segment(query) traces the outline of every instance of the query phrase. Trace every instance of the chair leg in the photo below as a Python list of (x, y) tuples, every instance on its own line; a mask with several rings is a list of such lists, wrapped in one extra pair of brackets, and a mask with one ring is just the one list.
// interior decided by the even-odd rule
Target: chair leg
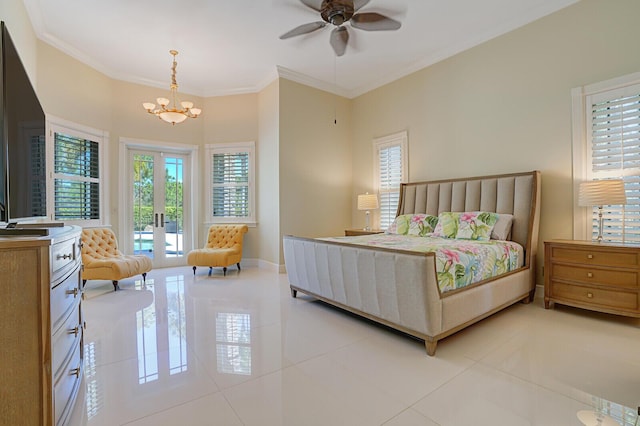
[(226, 276), (227, 268), (228, 267), (223, 267), (223, 276)]
[(238, 271), (242, 270), (241, 269), (239, 261), (237, 264)]
[(195, 277), (196, 271), (196, 266), (193, 266), (193, 273)]
[(210, 266), (208, 275), (211, 276), (212, 274), (212, 266), (211, 268)]
[(118, 282), (117, 280), (113, 280), (112, 282), (114, 287), (114, 291), (117, 291), (119, 288)]
[(146, 273), (142, 273), (143, 280), (143, 284), (146, 284), (146, 277), (147, 273), (145, 272)]
[(87, 280), (85, 279), (83, 279), (82, 282), (82, 287), (84, 288), (86, 284)]

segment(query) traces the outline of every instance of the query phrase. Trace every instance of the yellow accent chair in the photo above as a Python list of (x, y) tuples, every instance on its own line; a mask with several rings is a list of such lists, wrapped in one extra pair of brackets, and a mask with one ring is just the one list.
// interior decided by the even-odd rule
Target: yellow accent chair
[(188, 265), (192, 266), (194, 275), (198, 266), (209, 267), (209, 275), (211, 275), (213, 267), (223, 267), (223, 276), (226, 276), (227, 267), (231, 265), (236, 264), (239, 271), (241, 270), (240, 263), (242, 256), (243, 236), (248, 230), (247, 225), (243, 224), (237, 225), (213, 225), (209, 227), (207, 244), (201, 249), (196, 249), (189, 252), (187, 258)]
[(83, 287), (87, 280), (95, 279), (104, 280), (111, 280), (115, 291), (119, 289), (118, 282), (119, 280), (141, 274), (144, 282), (146, 283), (146, 275), (152, 268), (152, 262), (147, 256), (141, 255), (124, 255), (119, 251), (116, 237), (112, 230), (107, 228), (88, 228), (83, 230), (81, 238), (82, 242), (82, 250), (81, 248), (83, 268), (82, 273)]

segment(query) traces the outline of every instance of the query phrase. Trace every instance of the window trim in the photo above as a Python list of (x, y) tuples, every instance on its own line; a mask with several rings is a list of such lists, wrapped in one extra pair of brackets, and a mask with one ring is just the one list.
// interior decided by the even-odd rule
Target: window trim
[[(401, 150), (401, 165), (402, 169), (401, 174), (401, 182), (407, 182), (409, 174), (408, 153), (408, 135), (406, 130), (378, 138), (373, 139), (373, 188), (379, 199), (380, 199), (380, 187), (379, 182), (380, 178), (379, 159), (379, 153), (381, 149), (399, 145)], [(381, 219), (381, 213), (379, 209), (372, 216), (372, 228), (376, 229), (380, 229)]]
[[(256, 216), (255, 176), (256, 154), (254, 141), (247, 141), (245, 142), (219, 143), (208, 144), (205, 146), (206, 158), (205, 172), (206, 172), (205, 188), (206, 194), (206, 224), (244, 223), (251, 227), (256, 226)], [(218, 153), (237, 153), (240, 152), (249, 152), (249, 210), (250, 214), (246, 217), (214, 217), (212, 210), (213, 201), (212, 186), (212, 158), (214, 154)]]
[(109, 171), (106, 145), (109, 139), (109, 132), (85, 126), (53, 116), (47, 116), (46, 121), (46, 152), (47, 182), (47, 217), (53, 222), (59, 222), (61, 221), (55, 219), (55, 182), (54, 171), (55, 133), (61, 133), (76, 137), (90, 140), (98, 143), (99, 167), (99, 218), (86, 220), (71, 220), (67, 219), (62, 222), (84, 227), (91, 226), (99, 226), (109, 224), (109, 179), (105, 174), (108, 169)]
[(587, 126), (587, 99), (591, 96), (620, 89), (629, 86), (640, 84), (640, 72), (634, 73), (600, 82), (574, 88), (571, 90), (572, 104), (572, 158), (573, 206), (573, 239), (582, 240), (591, 240), (592, 230), (592, 208), (584, 207), (578, 205), (579, 184), (588, 179), (589, 174), (590, 138)]

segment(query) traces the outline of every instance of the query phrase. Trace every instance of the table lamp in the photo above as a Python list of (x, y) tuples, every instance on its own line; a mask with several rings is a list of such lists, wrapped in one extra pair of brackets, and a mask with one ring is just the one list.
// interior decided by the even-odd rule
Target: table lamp
[(603, 205), (622, 205), (626, 204), (626, 195), (624, 187), (624, 183), (622, 179), (608, 179), (606, 180), (597, 180), (582, 182), (579, 187), (579, 197), (578, 202), (579, 206), (598, 206), (599, 229), (597, 241), (601, 242), (603, 238)]
[(364, 229), (366, 231), (371, 231), (370, 224), (370, 210), (375, 209), (379, 207), (377, 195), (375, 194), (371, 194), (367, 193), (358, 195), (357, 204), (357, 210), (366, 210), (366, 225)]

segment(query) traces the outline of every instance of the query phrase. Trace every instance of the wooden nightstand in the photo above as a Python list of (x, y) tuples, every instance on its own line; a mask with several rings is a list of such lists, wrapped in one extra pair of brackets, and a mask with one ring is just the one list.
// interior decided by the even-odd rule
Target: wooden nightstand
[(603, 312), (640, 318), (640, 246), (619, 244), (600, 243), (588, 241), (553, 240), (545, 242), (544, 274), (545, 278), (545, 308), (549, 308), (551, 303), (556, 303)]
[(355, 236), (364, 235), (379, 234), (385, 232), (382, 230), (374, 230), (354, 229), (346, 229), (345, 232), (345, 236)]

